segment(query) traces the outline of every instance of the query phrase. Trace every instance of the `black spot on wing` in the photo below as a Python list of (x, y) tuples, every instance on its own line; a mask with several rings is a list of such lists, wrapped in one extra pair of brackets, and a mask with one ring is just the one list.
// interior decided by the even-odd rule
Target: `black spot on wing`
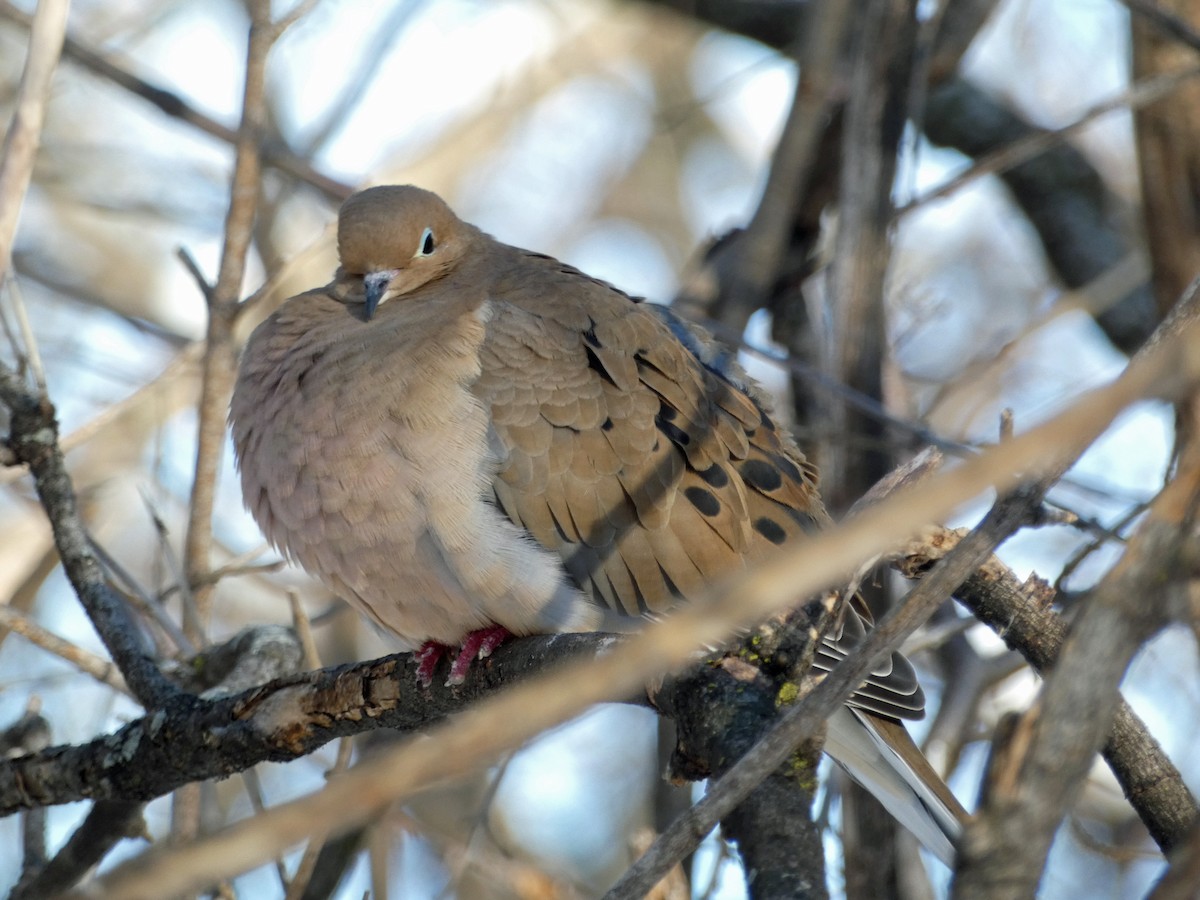
[(696, 473), (711, 487), (719, 489), (727, 486), (729, 482), (728, 476), (725, 470), (718, 465), (714, 464), (707, 469)]
[(753, 524), (755, 530), (773, 544), (780, 545), (784, 543), (786, 539), (786, 534), (784, 530), (778, 523), (767, 517), (759, 517)]
[(684, 490), (685, 496), (699, 512), (707, 517), (714, 517), (720, 513), (721, 505), (717, 497), (707, 489), (696, 486), (690, 486)]
[(803, 480), (803, 476), (797, 465), (789, 458), (781, 454), (771, 454), (771, 461), (790, 479), (794, 481), (799, 481)]
[(760, 400), (752, 394), (747, 394), (753, 404), (759, 415), (761, 420), (761, 427), (772, 432), (776, 430), (775, 424)]
[(821, 525), (811, 514), (801, 509), (790, 507), (785, 507), (787, 513), (801, 528), (806, 534), (817, 534), (821, 529)]
[(673, 442), (681, 447), (685, 447), (692, 441), (687, 432), (676, 426), (669, 421), (663, 418), (661, 414), (656, 417), (656, 423), (661, 431)]
[(764, 460), (758, 459), (747, 459), (738, 467), (747, 484), (765, 493), (770, 493), (779, 489), (782, 485), (782, 476), (779, 470)]

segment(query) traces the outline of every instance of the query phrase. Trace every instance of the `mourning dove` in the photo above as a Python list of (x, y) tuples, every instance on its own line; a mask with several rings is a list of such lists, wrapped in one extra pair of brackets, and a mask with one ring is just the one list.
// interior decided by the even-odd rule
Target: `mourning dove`
[[(293, 297), (254, 331), (241, 362), (230, 418), (246, 504), (273, 545), (422, 656), (422, 676), (427, 680), (442, 649), (461, 646), (450, 680), (460, 681), (471, 661), (511, 635), (595, 630), (616, 616), (630, 619), (658, 613), (830, 523), (816, 489), (816, 473), (786, 431), (776, 428), (766, 396), (704, 331), (554, 259), (503, 244), (459, 219), (437, 195), (411, 186), (383, 186), (362, 191), (344, 202), (337, 227), (341, 266), (330, 285)], [(869, 678), (832, 722), (827, 748), (930, 848), (948, 862), (963, 813), (897, 721), (923, 717), (924, 697), (910, 664), (898, 653)], [(818, 653), (816, 668), (827, 671), (859, 642), (872, 620), (858, 602)]]

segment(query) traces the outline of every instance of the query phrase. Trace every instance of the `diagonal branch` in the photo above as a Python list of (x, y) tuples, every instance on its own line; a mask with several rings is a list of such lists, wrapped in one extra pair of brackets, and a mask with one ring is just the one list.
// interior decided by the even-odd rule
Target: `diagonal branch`
[[(238, 132), (197, 109), (180, 96), (132, 73), (74, 36), (67, 36), (63, 45), (63, 56), (98, 76), (112, 82), (134, 95), (150, 103), (166, 115), (180, 120), (228, 144), (236, 144)], [(315, 169), (309, 161), (278, 145), (262, 147), (263, 160), (269, 165), (315, 188), (331, 201), (340, 202), (354, 192), (351, 187)], [(31, 26), (33, 17), (7, 0), (0, 0), (0, 16), (27, 27)]]
[(30, 179), (40, 140), (51, 79), (56, 68), (64, 38), (69, 0), (49, 0), (39, 4), (32, 21), (28, 54), (16, 100), (13, 119), (5, 135), (0, 163), (0, 284), (7, 274), (19, 215)]
[(899, 649), (905, 638), (921, 625), (946, 598), (989, 557), (995, 548), (1029, 519), (1051, 482), (1046, 478), (1035, 487), (1019, 492), (1015, 499), (1002, 501), (867, 637), (852, 656), (841, 662), (808, 696), (797, 705), (715, 785), (711, 785), (704, 798), (674, 822), (643, 857), (628, 870), (606, 895), (606, 900), (628, 900), (643, 896), (683, 856), (691, 852), (728, 812), (738, 805), (762, 779), (781, 765), (801, 742), (812, 738), (883, 658)]
[[(1102, 754), (1124, 790), (1126, 796), (1164, 854), (1182, 842), (1197, 819), (1197, 804), (1178, 771), (1128, 704), (1121, 699)], [(1051, 608), (1047, 594), (1053, 591), (1036, 577), (1023, 585), (1010, 569), (999, 560), (993, 557), (955, 591), (955, 596), (979, 621), (993, 629), (1011, 649), (1018, 651), (1035, 670), (1044, 676), (1053, 669), (1066, 638), (1067, 622)], [(920, 541), (921, 547), (906, 548), (898, 567), (906, 577), (918, 577), (927, 564), (954, 546), (958, 539), (953, 531), (941, 529)]]
[(1119, 682), (1138, 647), (1167, 622), (1169, 602), (1180, 587), (1170, 583), (1190, 569), (1184, 550), (1193, 542), (1194, 512), (1200, 497), (1200, 465), (1183, 468), (1154, 503), (1149, 516), (1118, 563), (1084, 603), (1036, 702), (1017, 727), (1024, 741), (992, 780), (976, 820), (964, 832), (954, 896), (1025, 897), (1035, 892), (1050, 845), (1062, 817), (1077, 796), (1097, 751), (1104, 745), (1119, 703)]
[(58, 429), (54, 408), (49, 401), (30, 392), (12, 370), (0, 363), (0, 400), (11, 410), (11, 432), (9, 444), (19, 460), (29, 465), (38, 495), (52, 526), (56, 545), (67, 576), (94, 626), (135, 697), (148, 709), (160, 709), (180, 700), (185, 696), (164, 677), (146, 651), (138, 627), (124, 604), (104, 579), (78, 512), (75, 496), (57, 441)]
[[(265, 83), (267, 57), (272, 47), (296, 16), (289, 15), (279, 22), (271, 21), (271, 0), (254, 0), (248, 6), (251, 15), (241, 122), (237, 135), (235, 163), (218, 278), (207, 301), (209, 317), (198, 414), (196, 462), (185, 543), (185, 565), (188, 585), (193, 589), (201, 623), (206, 628), (208, 600), (212, 585), (206, 581), (212, 539), (211, 526), (217, 476), (225, 440), (225, 420), (236, 371), (236, 347), (234, 328), (258, 202), (261, 176), (260, 146), (266, 123)], [(308, 4), (301, 4), (294, 12), (305, 10)]]

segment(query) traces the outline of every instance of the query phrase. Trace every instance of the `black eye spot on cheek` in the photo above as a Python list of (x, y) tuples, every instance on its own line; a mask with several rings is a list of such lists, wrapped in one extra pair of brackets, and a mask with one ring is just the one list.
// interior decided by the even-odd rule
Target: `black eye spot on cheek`
[(767, 517), (759, 517), (754, 523), (755, 530), (773, 544), (780, 545), (784, 543), (786, 539), (786, 534), (784, 530), (778, 523)]
[(699, 512), (707, 517), (713, 517), (719, 514), (721, 506), (717, 497), (709, 491), (701, 487), (693, 486), (687, 488), (684, 493), (687, 498)]
[(425, 234), (421, 249), (422, 255), (429, 255), (434, 251), (435, 247), (434, 238), (432, 232), (427, 230)]

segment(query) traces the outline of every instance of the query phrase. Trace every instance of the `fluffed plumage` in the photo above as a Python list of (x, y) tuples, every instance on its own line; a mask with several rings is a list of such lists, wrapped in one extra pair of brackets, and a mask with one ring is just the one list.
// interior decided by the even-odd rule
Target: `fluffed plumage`
[[(472, 634), (526, 634), (597, 629), (609, 620), (664, 612), (710, 584), (829, 524), (812, 468), (786, 432), (775, 427), (767, 398), (702, 330), (549, 257), (505, 245), (460, 220), (436, 195), (409, 185), (371, 188), (346, 200), (339, 217), (340, 270), (331, 284), (292, 298), (254, 332), (242, 360), (230, 416), (246, 503), (272, 544), (409, 646), (460, 645)], [(887, 758), (891, 743), (908, 741), (904, 754), (917, 753), (897, 720), (922, 717), (925, 699), (910, 664), (897, 653), (853, 695), (850, 712), (834, 723), (829, 747), (866, 784), (888, 769), (885, 805), (945, 860), (963, 812), (944, 787)], [(859, 643), (872, 620), (857, 601), (818, 653), (817, 668), (827, 670)]]

